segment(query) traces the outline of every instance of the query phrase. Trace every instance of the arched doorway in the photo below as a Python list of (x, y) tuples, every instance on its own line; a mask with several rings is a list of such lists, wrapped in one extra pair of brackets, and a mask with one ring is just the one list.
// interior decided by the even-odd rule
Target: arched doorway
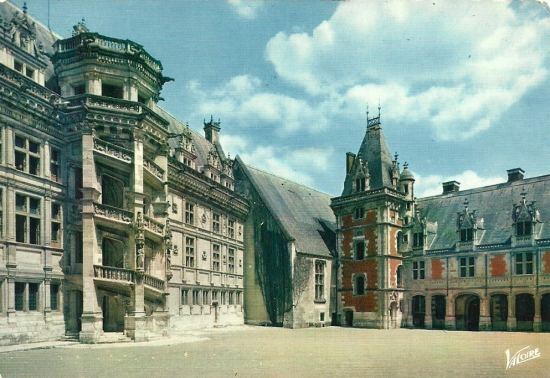
[(480, 301), (478, 296), (470, 294), (467, 294), (458, 296), (455, 302), (456, 329), (458, 330), (479, 331), (479, 319)]
[(550, 331), (550, 293), (548, 293), (541, 296), (541, 319), (542, 331), (546, 331), (546, 332)]
[(436, 295), (432, 297), (431, 309), (432, 317), (432, 329), (444, 329), (445, 327), (446, 303), (446, 299), (444, 295)]
[(353, 311), (351, 310), (346, 310), (344, 311), (345, 317), (345, 325), (348, 327), (353, 327)]
[(517, 325), (516, 329), (519, 331), (533, 331), (534, 307), (534, 300), (532, 294), (517, 294), (516, 297), (516, 304), (515, 308), (516, 312), (516, 317)]
[(412, 307), (413, 327), (418, 328), (425, 328), (425, 297), (421, 295), (417, 295), (412, 297)]
[(508, 307), (508, 303), (507, 296), (503, 294), (496, 294), (491, 296), (490, 303), (490, 310), (491, 322), (492, 330), (499, 330), (503, 331), (507, 330)]

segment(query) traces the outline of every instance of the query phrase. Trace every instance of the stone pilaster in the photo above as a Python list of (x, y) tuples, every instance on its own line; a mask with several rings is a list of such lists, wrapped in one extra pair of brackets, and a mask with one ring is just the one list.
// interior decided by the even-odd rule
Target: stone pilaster
[(97, 244), (96, 230), (94, 218), (94, 202), (98, 202), (99, 194), (93, 150), (93, 133), (83, 133), (82, 140), (83, 186), (82, 191), (83, 195), (82, 202), (83, 251), (82, 277), (83, 285), (83, 300), (82, 327), (80, 334), (80, 341), (84, 343), (94, 343), (98, 341), (102, 333), (103, 319), (101, 306), (98, 299), (94, 282), (94, 265), (98, 263), (99, 257), (99, 252)]
[(449, 330), (453, 330), (456, 329), (456, 325), (455, 310), (454, 302), (448, 295), (447, 297), (446, 304), (445, 325), (445, 329)]
[(15, 165), (14, 158), (15, 160), (14, 151), (14, 131), (12, 127), (8, 126), (5, 130), (5, 137), (4, 141), (6, 158), (5, 162), (8, 166), (13, 168)]
[(432, 315), (432, 296), (430, 295), (426, 295), (425, 300), (425, 308), (426, 306), (425, 315), (425, 328), (427, 329), (431, 329), (433, 328)]
[(480, 309), (479, 326), (479, 330), (484, 331), (491, 330), (490, 306), (490, 302), (489, 297), (485, 296), (480, 298)]
[(8, 270), (7, 279), (7, 309), (8, 323), (12, 324), (16, 324), (15, 309), (15, 276), (16, 266), (12, 265), (7, 265)]
[(51, 268), (48, 272), (45, 267), (46, 276), (42, 284), (43, 290), (43, 295), (41, 296), (43, 299), (42, 304), (44, 305), (42, 306), (44, 313), (44, 319), (47, 324), (51, 319), (51, 294), (50, 290), (51, 282)]
[(542, 331), (541, 314), (541, 298), (540, 294), (536, 294), (535, 296), (534, 294), (534, 304), (535, 310), (533, 324), (533, 331), (538, 332)]
[(133, 310), (125, 318), (125, 334), (135, 341), (147, 341), (149, 337), (149, 333), (147, 329), (146, 316), (144, 309), (144, 290), (143, 273), (138, 271), (136, 274), (136, 281), (134, 286), (132, 289), (132, 300)]
[(515, 296), (512, 292), (508, 297), (508, 310), (507, 327), (508, 331), (515, 331), (517, 326), (517, 324), (515, 312)]

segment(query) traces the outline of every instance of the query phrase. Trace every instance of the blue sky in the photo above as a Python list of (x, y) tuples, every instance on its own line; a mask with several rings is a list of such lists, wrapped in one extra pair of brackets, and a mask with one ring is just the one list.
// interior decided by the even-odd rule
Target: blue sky
[[(176, 79), (164, 86), (162, 106), (197, 130), (202, 128), (202, 119), (213, 115), (222, 120), (222, 142), (226, 151), (240, 156), (253, 165), (335, 195), (340, 194), (344, 179), (345, 151), (356, 152), (364, 134), (366, 103), (375, 113), (379, 100), (382, 106), (382, 123), (391, 151), (399, 153), (401, 163), (407, 161), (417, 178), (417, 192), (419, 196), (439, 193), (441, 181), (456, 179), (465, 188), (505, 181), (507, 168), (523, 167), (528, 177), (550, 173), (550, 149), (548, 145), (550, 130), (550, 11), (542, 2), (470, 1), (453, 2), (429, 1), (238, 1), (115, 0), (103, 1), (50, 0), (50, 27), (59, 34), (69, 37), (73, 25), (84, 16), (91, 31), (138, 42), (163, 63), (165, 75)], [(28, 0), (29, 13), (47, 24), (47, 0)]]

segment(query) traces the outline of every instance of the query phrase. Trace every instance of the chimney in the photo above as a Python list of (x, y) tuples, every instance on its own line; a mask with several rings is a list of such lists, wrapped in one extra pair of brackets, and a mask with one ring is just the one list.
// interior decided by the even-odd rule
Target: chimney
[(443, 194), (458, 192), (460, 187), (460, 183), (456, 181), (451, 181), (445, 182), (442, 184), (443, 188)]
[(213, 121), (213, 117), (211, 115), (211, 118), (209, 122), (203, 121), (204, 125), (205, 137), (207, 140), (213, 144), (217, 142), (218, 142), (218, 134), (221, 128), (220, 125), (220, 120), (216, 121), (218, 122)]
[(356, 157), (356, 156), (354, 153), (348, 152), (346, 154), (346, 173), (349, 174), (351, 170)]
[(511, 182), (520, 181), (524, 179), (524, 175), (525, 171), (523, 169), (519, 168), (513, 168), (515, 169), (511, 169), (507, 170), (508, 176), (508, 182), (511, 183)]

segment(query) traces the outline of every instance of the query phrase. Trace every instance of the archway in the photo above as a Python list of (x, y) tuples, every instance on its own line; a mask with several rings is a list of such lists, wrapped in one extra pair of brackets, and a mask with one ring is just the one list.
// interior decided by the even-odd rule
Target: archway
[(530, 294), (517, 294), (516, 297), (516, 318), (517, 324), (516, 329), (519, 331), (533, 331), (533, 324), (535, 309), (533, 296)]
[(475, 331), (479, 330), (479, 319), (480, 301), (478, 296), (470, 294), (465, 294), (457, 297), (455, 303), (456, 330), (462, 330)]
[(412, 307), (413, 327), (418, 328), (425, 328), (425, 297), (422, 295), (417, 295), (412, 297)]
[(508, 307), (508, 303), (507, 296), (503, 294), (496, 294), (491, 296), (490, 303), (490, 310), (491, 322), (492, 330), (499, 330), (503, 331), (507, 330)]
[(541, 319), (542, 331), (546, 331), (546, 332), (550, 331), (550, 293), (549, 293), (542, 295), (541, 302)]
[(431, 309), (432, 317), (432, 329), (444, 329), (445, 327), (446, 303), (446, 299), (444, 295), (436, 295), (432, 297)]

